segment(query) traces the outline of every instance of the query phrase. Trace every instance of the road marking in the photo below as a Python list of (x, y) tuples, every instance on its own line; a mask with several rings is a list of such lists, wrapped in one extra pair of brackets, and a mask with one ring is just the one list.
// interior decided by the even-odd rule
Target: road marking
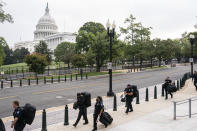
[(2, 100), (12, 98), (16, 98), (18, 96), (9, 96), (7, 97), (1, 97), (0, 100)]

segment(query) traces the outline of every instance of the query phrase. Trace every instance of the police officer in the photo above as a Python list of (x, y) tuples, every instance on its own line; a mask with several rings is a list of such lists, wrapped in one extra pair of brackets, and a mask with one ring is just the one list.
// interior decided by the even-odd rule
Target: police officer
[(19, 102), (18, 101), (14, 101), (13, 104), (13, 108), (15, 109), (13, 113), (14, 119), (14, 120), (11, 125), (11, 129), (12, 128), (14, 127), (14, 131), (23, 131), (23, 129), (24, 129), (26, 124), (22, 116), (22, 109), (19, 105)]
[[(100, 118), (104, 110), (104, 108), (103, 101), (101, 96), (98, 96), (96, 100), (96, 102), (93, 116), (94, 122), (94, 126), (92, 131), (96, 131), (97, 130), (97, 126), (98, 118)], [(107, 127), (107, 125), (104, 126)]]
[(196, 88), (196, 92), (197, 90), (197, 72), (195, 70), (194, 73), (193, 77), (194, 81), (194, 85)]
[(0, 131), (6, 131), (5, 128), (5, 126), (1, 118), (0, 119)]
[(165, 80), (164, 88), (165, 92), (165, 97), (166, 95), (165, 99), (167, 100), (168, 98), (168, 94), (172, 95), (171, 96), (172, 99), (173, 97), (173, 95), (170, 90), (170, 85), (172, 85), (172, 79), (171, 81), (169, 77), (168, 76)]
[(128, 84), (124, 91), (124, 93), (126, 97), (126, 106), (127, 108), (125, 113), (128, 114), (128, 112), (133, 112), (132, 102), (133, 100), (133, 96), (134, 90), (130, 87), (132, 86)]
[(74, 125), (73, 123), (73, 126), (76, 127), (81, 118), (82, 115), (85, 121), (85, 123), (83, 123), (84, 125), (88, 124), (88, 122), (86, 110), (85, 101), (85, 97), (81, 94), (83, 93), (78, 93), (77, 96), (77, 103), (79, 110), (79, 112), (78, 117)]

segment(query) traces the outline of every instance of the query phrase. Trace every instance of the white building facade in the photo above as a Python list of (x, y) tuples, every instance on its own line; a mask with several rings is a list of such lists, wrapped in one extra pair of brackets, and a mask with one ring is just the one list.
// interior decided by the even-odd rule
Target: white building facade
[(36, 29), (34, 32), (34, 39), (33, 41), (29, 41), (19, 42), (15, 43), (15, 49), (19, 49), (23, 47), (28, 49), (30, 53), (32, 53), (34, 52), (34, 48), (40, 41), (44, 41), (48, 44), (48, 48), (54, 51), (55, 48), (56, 50), (57, 45), (63, 42), (68, 42), (75, 43), (76, 41), (76, 35), (75, 33), (63, 32), (58, 32), (58, 27), (55, 22), (55, 21), (51, 16), (49, 12), (49, 8), (47, 3), (47, 7), (46, 7), (44, 16), (42, 16), (39, 20), (37, 26), (36, 24)]

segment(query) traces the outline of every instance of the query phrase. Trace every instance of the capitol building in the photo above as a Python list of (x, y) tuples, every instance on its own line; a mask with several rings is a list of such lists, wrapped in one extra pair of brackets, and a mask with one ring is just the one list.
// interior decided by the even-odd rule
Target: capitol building
[(30, 53), (32, 53), (34, 52), (34, 48), (40, 41), (44, 41), (48, 44), (48, 48), (54, 51), (55, 48), (56, 50), (57, 45), (63, 42), (70, 42), (75, 43), (76, 41), (76, 34), (67, 32), (58, 32), (58, 26), (57, 26), (55, 21), (51, 16), (49, 12), (49, 8), (47, 3), (47, 7), (46, 7), (44, 16), (42, 16), (39, 20), (37, 26), (36, 24), (36, 29), (34, 32), (34, 39), (33, 41), (29, 41), (19, 42), (15, 43), (15, 49), (19, 49), (23, 47), (28, 49)]

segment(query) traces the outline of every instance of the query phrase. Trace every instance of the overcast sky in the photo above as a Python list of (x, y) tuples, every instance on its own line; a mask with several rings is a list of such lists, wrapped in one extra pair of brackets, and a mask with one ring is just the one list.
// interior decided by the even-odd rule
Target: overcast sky
[(40, 17), (44, 15), (47, 1), (49, 3), (50, 13), (52, 17), (56, 20), (56, 24), (58, 25), (59, 31), (72, 32), (77, 32), (80, 26), (82, 26), (85, 22), (92, 21), (99, 22), (105, 25), (108, 18), (112, 21), (115, 20), (117, 26), (117, 30), (119, 31), (119, 27), (124, 26), (124, 19), (132, 14), (136, 17), (138, 22), (139, 21), (146, 26), (150, 26), (153, 27), (152, 34), (152, 38), (158, 37), (163, 39), (170, 38), (177, 38), (182, 36), (180, 35), (186, 31), (195, 31), (194, 26), (197, 22), (197, 0), (2, 0), (7, 3), (4, 9), (11, 14), (14, 18), (14, 23), (12, 24), (8, 23), (0, 24), (0, 36), (3, 36), (12, 47), (15, 42), (19, 42), (20, 40), (25, 41), (33, 40), (33, 32), (35, 31), (35, 27)]

